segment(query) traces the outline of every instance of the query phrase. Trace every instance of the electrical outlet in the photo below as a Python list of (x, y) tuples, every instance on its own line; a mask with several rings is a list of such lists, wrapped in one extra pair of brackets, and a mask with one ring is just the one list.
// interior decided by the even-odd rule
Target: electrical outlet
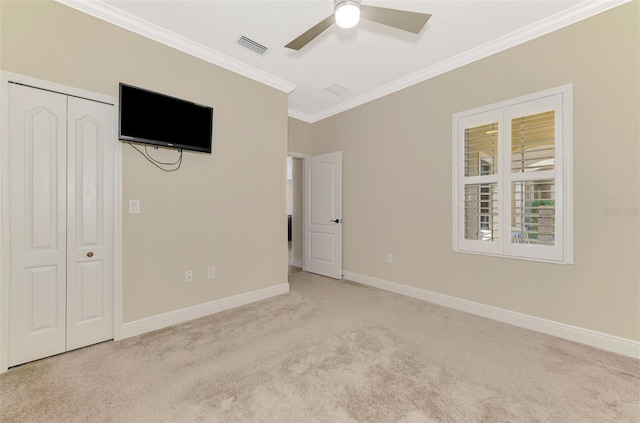
[(193, 281), (193, 272), (189, 270), (185, 272), (185, 282), (189, 283)]
[(388, 262), (389, 264), (393, 262), (393, 259), (392, 254), (388, 253), (386, 257), (387, 264)]
[(211, 266), (213, 267), (208, 267), (208, 270), (207, 275), (208, 279), (214, 279), (215, 277), (215, 267)]

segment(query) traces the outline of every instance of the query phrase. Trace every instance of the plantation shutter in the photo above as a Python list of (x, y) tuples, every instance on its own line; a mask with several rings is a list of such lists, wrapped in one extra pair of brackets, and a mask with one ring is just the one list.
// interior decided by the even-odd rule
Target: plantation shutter
[(455, 251), (476, 253), (545, 261), (572, 263), (573, 257), (571, 216), (572, 208), (571, 158), (572, 92), (571, 85), (454, 115), (454, 174), (453, 207), (455, 215), (453, 226), (453, 245)]
[(557, 145), (562, 141), (562, 96), (559, 94), (510, 106), (505, 113), (505, 123), (509, 126), (505, 144), (509, 146), (508, 165), (508, 171), (503, 174), (509, 192), (508, 197), (504, 199), (506, 224), (511, 235), (506, 247), (506, 254), (530, 258), (553, 260), (562, 259), (561, 252), (562, 236), (561, 225), (562, 207), (561, 188), (562, 162), (557, 155), (561, 148)]
[(502, 219), (499, 206), (499, 172), (501, 167), (499, 158), (501, 130), (499, 122), (503, 112), (495, 110), (468, 117), (459, 121), (460, 125), (458, 129), (461, 161), (459, 168), (460, 188), (457, 193), (460, 206), (457, 216), (461, 234), (460, 247), (466, 250), (493, 253), (499, 252), (501, 248), (499, 241), (501, 237), (500, 221)]

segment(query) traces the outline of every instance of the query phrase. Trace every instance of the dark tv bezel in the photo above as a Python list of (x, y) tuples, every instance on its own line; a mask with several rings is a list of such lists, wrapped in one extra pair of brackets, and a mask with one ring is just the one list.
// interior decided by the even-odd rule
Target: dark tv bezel
[[(214, 108), (200, 104), (157, 92), (121, 82), (119, 86), (118, 124), (118, 137), (120, 141), (132, 142), (170, 148), (192, 151), (212, 154), (213, 128)], [(160, 97), (168, 98), (172, 100), (181, 102), (204, 108), (211, 111), (211, 118), (209, 128), (209, 144), (208, 148), (204, 148), (187, 144), (171, 143), (166, 141), (156, 140), (130, 136), (126, 135), (122, 135), (121, 125), (122, 117), (122, 91), (123, 87), (131, 88), (137, 90), (144, 91)]]

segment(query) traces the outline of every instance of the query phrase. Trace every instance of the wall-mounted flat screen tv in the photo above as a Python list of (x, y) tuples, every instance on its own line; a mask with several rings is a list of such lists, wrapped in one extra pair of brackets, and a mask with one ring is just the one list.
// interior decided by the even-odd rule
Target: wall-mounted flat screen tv
[(127, 141), (201, 152), (211, 153), (213, 122), (213, 109), (209, 107), (155, 92), (125, 84), (120, 82), (119, 91), (119, 140)]

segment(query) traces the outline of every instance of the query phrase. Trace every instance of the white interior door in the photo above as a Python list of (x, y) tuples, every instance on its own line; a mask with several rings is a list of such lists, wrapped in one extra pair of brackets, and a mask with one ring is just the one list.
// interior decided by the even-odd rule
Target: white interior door
[(8, 366), (12, 366), (113, 338), (114, 150), (115, 130), (113, 106), (16, 84), (9, 84), (9, 117), (10, 253)]
[(303, 190), (303, 270), (342, 280), (342, 151), (309, 157), (304, 159)]
[(113, 293), (114, 159), (113, 143), (116, 139), (113, 106), (74, 97), (68, 97), (67, 184), (67, 351), (113, 338)]
[(66, 96), (10, 83), (9, 87), (10, 217), (10, 287), (9, 347), (8, 362), (10, 366), (52, 355), (65, 351), (66, 241)]

